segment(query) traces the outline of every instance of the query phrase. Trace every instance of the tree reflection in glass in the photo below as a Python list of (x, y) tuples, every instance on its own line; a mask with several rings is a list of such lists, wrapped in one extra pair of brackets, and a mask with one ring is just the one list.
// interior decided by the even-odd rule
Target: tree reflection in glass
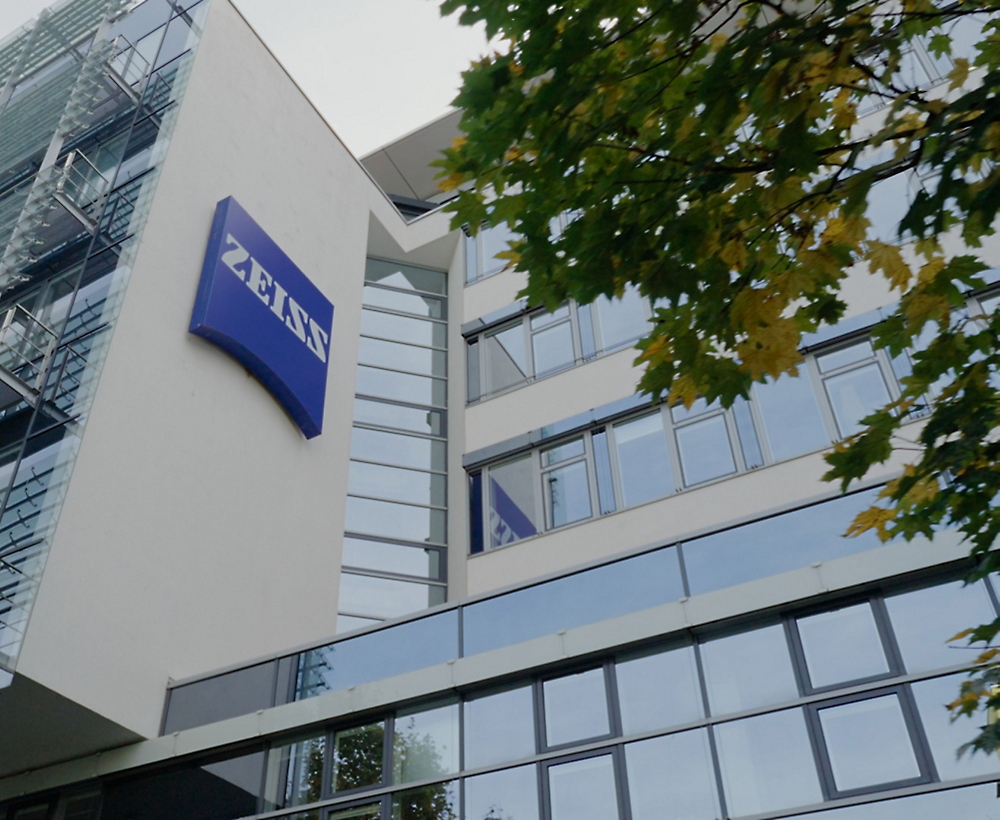
[(394, 782), (403, 783), (446, 775), (458, 771), (459, 730), (458, 703), (451, 703), (447, 705), (406, 714), (402, 713), (397, 716), (394, 727), (393, 756)]
[(384, 724), (380, 722), (336, 732), (334, 743), (333, 777), (334, 791), (344, 791), (377, 784), (381, 782), (384, 750)]
[(458, 803), (457, 784), (453, 782), (445, 782), (399, 792), (392, 796), (392, 820), (456, 820), (458, 813)]

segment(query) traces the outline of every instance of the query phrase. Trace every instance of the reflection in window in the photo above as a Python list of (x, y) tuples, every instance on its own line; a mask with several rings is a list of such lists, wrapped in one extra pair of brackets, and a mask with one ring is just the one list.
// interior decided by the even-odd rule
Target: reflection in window
[(724, 416), (720, 413), (704, 419), (678, 427), (675, 431), (685, 485), (691, 486), (732, 473), (736, 468)]
[(604, 755), (548, 767), (549, 792), (552, 820), (615, 820), (619, 817), (613, 764), (611, 755)]
[(336, 732), (334, 739), (333, 768), (333, 791), (339, 792), (376, 785), (382, 782), (382, 774), (384, 750), (384, 723), (379, 722)]
[(363, 806), (359, 806), (333, 811), (327, 815), (328, 820), (380, 820), (381, 816), (381, 807), (378, 803)]
[(668, 495), (674, 491), (666, 437), (661, 413), (657, 413), (617, 425), (613, 428), (624, 507), (629, 507)]
[(818, 406), (814, 389), (807, 373), (802, 370), (798, 378), (783, 377), (776, 381), (769, 380), (767, 385), (754, 385), (754, 399), (760, 411), (765, 434), (773, 460), (780, 461), (822, 448), (830, 443)]
[(571, 366), (575, 360), (571, 325), (567, 315), (567, 320), (560, 323), (532, 333), (532, 351), (535, 377), (541, 377)]
[(919, 778), (921, 773), (913, 751), (908, 729), (897, 696), (894, 694), (821, 709), (818, 713), (836, 787), (841, 792), (877, 785)]
[(530, 455), (490, 469), (488, 474), (489, 488), (489, 524), (492, 548), (535, 535), (540, 523), (536, 507), (532, 459)]
[(598, 297), (593, 304), (598, 317), (597, 326), (600, 337), (600, 349), (607, 352), (631, 343), (649, 331), (649, 323), (646, 317), (646, 303), (635, 286), (630, 284), (620, 299), (609, 299), (603, 296)]
[(523, 686), (516, 688), (467, 700), (464, 705), (464, 765), (467, 769), (529, 757), (535, 753), (533, 697), (531, 687)]
[(703, 717), (703, 706), (693, 650), (690, 646), (617, 662), (615, 669), (623, 732), (627, 735), (682, 724)]
[(443, 295), (447, 293), (447, 274), (442, 271), (420, 268), (391, 261), (369, 258), (366, 265), (365, 281), (389, 286), (403, 290), (420, 291)]
[(549, 747), (609, 734), (610, 729), (603, 669), (599, 668), (546, 681), (543, 686), (546, 743)]
[(629, 785), (629, 793), (633, 820), (692, 820), (696, 818), (715, 818), (721, 816), (716, 791), (714, 772), (707, 732), (702, 729), (652, 739), (626, 745), (625, 754)]
[(796, 709), (768, 714), (718, 725), (715, 730), (726, 797), (730, 816), (744, 816), (822, 802), (823, 798), (803, 713)]
[(326, 735), (322, 735), (273, 747), (268, 752), (265, 776), (264, 811), (304, 805), (320, 800), (326, 745)]
[(824, 384), (841, 437), (847, 437), (864, 429), (861, 420), (885, 405), (890, 397), (880, 366), (874, 359), (874, 352), (869, 341), (866, 340), (817, 357), (817, 363), (824, 376)]
[(444, 544), (446, 540), (446, 512), (442, 510), (351, 496), (347, 498), (345, 529), (354, 533), (431, 543)]
[(395, 719), (393, 745), (393, 783), (405, 783), (457, 772), (459, 768), (459, 708), (457, 702), (440, 707), (399, 713)]
[(857, 605), (799, 618), (797, 624), (812, 686), (816, 688), (887, 674), (889, 669), (871, 607), (868, 603)]
[(422, 583), (346, 572), (341, 573), (340, 593), (338, 600), (339, 611), (349, 615), (382, 619), (398, 617), (443, 603), (445, 598), (445, 587)]
[(783, 628), (780, 624), (707, 641), (700, 645), (707, 683), (710, 707), (713, 714), (719, 715), (795, 699), (799, 694)]
[(590, 494), (587, 473), (586, 463), (581, 460), (574, 463), (544, 472), (542, 478), (549, 518), (549, 527), (558, 527), (591, 517)]
[(392, 797), (392, 820), (457, 820), (459, 809), (457, 782), (446, 782), (395, 793)]
[(523, 766), (468, 778), (465, 782), (465, 820), (538, 820), (539, 814), (537, 778), (535, 766)]
[(497, 392), (526, 381), (528, 377), (527, 356), (523, 324), (518, 324), (485, 336), (487, 392)]
[(446, 468), (446, 442), (356, 427), (352, 430), (351, 457), (356, 459), (412, 468), (444, 472)]

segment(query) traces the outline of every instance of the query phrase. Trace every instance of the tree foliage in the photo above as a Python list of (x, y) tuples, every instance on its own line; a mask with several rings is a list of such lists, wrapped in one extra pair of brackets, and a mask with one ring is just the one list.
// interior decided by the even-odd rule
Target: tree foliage
[[(984, 287), (990, 244), (1000, 200), (1000, 22), (1000, 0), (787, 0), (732, 2), (681, 0), (444, 0), (442, 13), (460, 12), (462, 23), (483, 22), (502, 50), (469, 68), (457, 100), (464, 133), (441, 162), (457, 225), (507, 224), (519, 234), (507, 258), (530, 276), (525, 293), (532, 303), (553, 308), (569, 297), (587, 303), (599, 295), (620, 296), (631, 282), (657, 305), (655, 327), (640, 344), (641, 390), (689, 405), (698, 396), (730, 404), (756, 381), (797, 375), (801, 334), (838, 321), (847, 308), (841, 290), (848, 275), (879, 276), (898, 299), (898, 309), (872, 335), (892, 356), (914, 349), (914, 366), (898, 400), (865, 419), (867, 430), (835, 446), (826, 478), (848, 485), (902, 446), (913, 448), (911, 463), (883, 492), (882, 505), (857, 517), (852, 532), (875, 528), (883, 538), (929, 536), (942, 526), (958, 528), (970, 543), (977, 578), (1000, 567), (993, 545), (1000, 531), (1000, 474), (999, 311), (992, 316), (968, 316), (965, 294)], [(891, 236), (873, 229), (868, 210), (878, 188), (904, 176), (915, 194), (904, 201)], [(955, 708), (972, 714), (985, 699), (1000, 707), (991, 685), (1000, 675), (991, 664), (967, 684)], [(999, 621), (964, 636), (989, 645), (1000, 630)], [(1000, 730), (990, 726), (975, 742), (990, 751), (1000, 743)], [(919, 75), (922, 64), (941, 74), (939, 83)], [(561, 234), (551, 227), (565, 213), (571, 218)]]

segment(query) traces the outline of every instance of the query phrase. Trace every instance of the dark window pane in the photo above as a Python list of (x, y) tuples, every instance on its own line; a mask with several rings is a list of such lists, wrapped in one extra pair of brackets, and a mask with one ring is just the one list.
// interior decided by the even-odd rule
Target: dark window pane
[(610, 730), (604, 672), (601, 668), (545, 681), (543, 685), (546, 742), (549, 747), (606, 735)]
[(613, 763), (610, 754), (548, 767), (549, 790), (552, 820), (616, 820), (619, 816)]
[(369, 805), (361, 806), (338, 810), (333, 811), (327, 815), (327, 820), (380, 820), (381, 816), (381, 807), (379, 803)]
[(829, 444), (829, 438), (821, 416), (812, 383), (806, 372), (802, 371), (797, 378), (783, 377), (776, 381), (769, 379), (767, 385), (754, 385), (754, 399), (760, 411), (766, 438), (774, 461), (780, 461), (819, 449)]
[(659, 550), (466, 606), (464, 610), (464, 638), (466, 655), (470, 655), (610, 618), (677, 600), (684, 595), (676, 553), (673, 549)]
[(405, 290), (422, 291), (430, 293), (444, 295), (447, 291), (447, 274), (442, 271), (424, 269), (389, 261), (368, 258), (366, 267), (365, 280)]
[(889, 669), (871, 607), (868, 602), (798, 619), (797, 623), (812, 687), (819, 688), (888, 673)]
[(491, 467), (488, 472), (489, 506), (489, 523), (492, 548), (535, 535), (541, 525), (540, 516), (537, 511), (534, 487), (534, 462), (530, 455), (496, 467)]
[(392, 797), (392, 820), (456, 820), (459, 812), (458, 782), (446, 782), (395, 793)]
[(467, 700), (464, 705), (465, 768), (469, 769), (529, 757), (535, 753), (534, 718), (532, 687), (525, 686)]
[(469, 778), (465, 782), (465, 820), (539, 820), (539, 806), (536, 770), (534, 766), (524, 766)]
[(821, 802), (823, 800), (803, 713), (798, 709), (778, 712), (718, 725), (714, 729), (718, 745), (720, 763), (730, 817), (750, 815)]
[(965, 629), (993, 621), (996, 616), (985, 587), (981, 581), (966, 587), (961, 581), (888, 597), (885, 601), (906, 669), (910, 674), (972, 662), (978, 650), (966, 648), (965, 640), (949, 643), (950, 637)]
[(326, 748), (325, 734), (272, 747), (268, 752), (265, 776), (264, 811), (298, 806), (316, 802), (322, 798), (321, 790)]
[(333, 767), (333, 791), (340, 792), (381, 783), (383, 778), (384, 736), (384, 723), (378, 722), (336, 732), (334, 738)]
[(633, 820), (690, 820), (720, 817), (714, 772), (706, 730), (696, 730), (625, 745), (625, 753), (629, 784), (629, 791)]
[(164, 734), (251, 713), (271, 706), (274, 688), (275, 662), (272, 661), (220, 675), (170, 690)]
[(444, 436), (444, 417), (443, 412), (424, 408), (410, 407), (367, 399), (358, 398), (355, 402), (353, 419), (357, 422), (437, 436)]
[(620, 661), (616, 665), (616, 676), (623, 731), (626, 735), (678, 725), (703, 717), (703, 708), (693, 648), (685, 647)]
[(476, 472), (469, 475), (470, 513), (470, 554), (482, 553), (485, 547), (484, 541), (482, 483), (482, 472)]
[(614, 426), (614, 434), (624, 506), (629, 507), (668, 495), (674, 491), (674, 487), (662, 415), (658, 413)]
[(879, 490), (875, 489), (832, 500), (704, 537), (684, 544), (684, 558), (692, 596), (798, 568), (875, 548), (882, 545), (872, 530), (855, 538), (844, 538), (843, 534), (857, 513), (873, 504)]
[(297, 677), (296, 700), (302, 699), (364, 683), (443, 663), (458, 657), (458, 627), (457, 610), (450, 610), (435, 615), (355, 637), (302, 653)]
[(915, 757), (904, 717), (897, 696), (893, 694), (818, 710), (819, 717), (837, 790), (844, 791), (919, 778), (920, 770)]
[(363, 291), (363, 304), (412, 314), (423, 317), (441, 319), (445, 317), (444, 300), (429, 296), (424, 296), (414, 293), (405, 293), (395, 290), (377, 287), (365, 287)]
[(451, 703), (443, 706), (416, 711), (400, 712), (395, 719), (393, 741), (393, 782), (398, 784), (416, 781), (453, 773), (459, 771), (459, 703)]
[(787, 645), (784, 629), (780, 624), (703, 642), (701, 650), (712, 713), (717, 715), (735, 712), (795, 699), (799, 694)]

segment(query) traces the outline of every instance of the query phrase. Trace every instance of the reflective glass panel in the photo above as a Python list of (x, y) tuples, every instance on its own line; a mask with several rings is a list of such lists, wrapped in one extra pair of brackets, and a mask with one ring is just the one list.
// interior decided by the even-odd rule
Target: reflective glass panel
[(715, 731), (725, 792), (730, 816), (743, 816), (821, 802), (823, 798), (803, 713), (796, 709), (762, 715), (715, 726)]
[(871, 607), (865, 603), (798, 619), (797, 624), (812, 686), (818, 688), (888, 673), (889, 669)]
[(422, 317), (442, 319), (444, 315), (444, 300), (432, 297), (419, 295), (415, 293), (408, 293), (376, 287), (365, 287), (363, 291), (363, 304), (417, 315)]
[(962, 681), (969, 679), (962, 673), (910, 684), (938, 773), (942, 780), (948, 780), (981, 775), (993, 774), (1000, 770), (1000, 761), (996, 755), (979, 752), (967, 752), (959, 757), (958, 748), (974, 739), (979, 734), (979, 728), (987, 722), (987, 716), (981, 713), (968, 717), (963, 716), (953, 722), (947, 704), (957, 699)]
[(545, 681), (543, 687), (546, 743), (549, 747), (605, 735), (610, 731), (604, 675), (603, 669), (593, 669), (584, 672)]
[(343, 572), (341, 578), (338, 608), (346, 614), (383, 620), (403, 616), (444, 602), (444, 588), (416, 582)]
[(447, 384), (445, 380), (363, 366), (358, 366), (356, 389), (358, 394), (379, 398), (442, 407), (446, 405), (447, 395)]
[(370, 309), (363, 309), (361, 320), (361, 331), (362, 335), (426, 346), (445, 348), (447, 343), (447, 324), (400, 316)]
[(704, 642), (700, 647), (706, 677), (711, 711), (717, 715), (744, 710), (798, 698), (799, 694), (788, 650), (784, 629), (780, 624)]
[(336, 810), (327, 815), (328, 820), (380, 820), (381, 816), (381, 806), (377, 803), (369, 805), (353, 807), (345, 809)]
[(674, 486), (662, 416), (659, 413), (614, 426), (614, 434), (624, 507), (633, 506), (668, 495), (674, 491)]
[(621, 299), (609, 299), (603, 296), (598, 297), (594, 303), (597, 313), (603, 351), (609, 351), (632, 342), (647, 332), (648, 328), (643, 299), (634, 285), (628, 285)]
[(509, 242), (517, 236), (505, 223), (492, 227), (483, 227), (479, 235), (482, 248), (483, 260), (483, 268), (481, 276), (487, 276), (502, 270), (510, 263), (504, 259), (498, 259), (496, 255), (509, 250)]
[(410, 266), (395, 262), (368, 258), (364, 280), (406, 290), (423, 291), (436, 294), (447, 294), (447, 276), (445, 272)]
[(625, 754), (629, 785), (629, 793), (633, 820), (700, 820), (721, 817), (707, 731), (702, 729), (652, 739), (625, 745)]
[(675, 432), (680, 455), (685, 484), (693, 485), (735, 472), (735, 464), (724, 418), (722, 414), (712, 417), (677, 428)]
[(356, 533), (423, 542), (443, 544), (446, 540), (446, 513), (442, 510), (349, 496), (347, 500), (345, 524), (345, 529)]
[(712, 411), (718, 410), (721, 406), (718, 400), (708, 404), (704, 398), (698, 398), (692, 404), (689, 409), (682, 404), (676, 404), (670, 410), (672, 418), (677, 424)]
[(447, 375), (446, 355), (444, 351), (404, 344), (399, 344), (383, 340), (360, 337), (358, 359), (359, 363), (411, 372), (423, 375), (443, 377)]
[(564, 304), (555, 310), (550, 312), (536, 313), (530, 317), (530, 329), (535, 330), (545, 327), (569, 316), (569, 306)]
[(763, 421), (764, 430), (773, 460), (780, 461), (819, 449), (829, 444), (829, 438), (821, 416), (814, 389), (807, 373), (803, 369), (797, 378), (784, 376), (776, 381), (769, 380), (767, 385), (754, 385), (754, 398)]
[(459, 706), (457, 702), (434, 708), (400, 712), (395, 719), (393, 742), (393, 783), (404, 783), (448, 774), (459, 771)]
[(494, 392), (525, 382), (528, 374), (527, 357), (523, 325), (519, 323), (504, 330), (485, 336), (487, 391)]
[(534, 717), (532, 689), (529, 685), (467, 700), (464, 705), (465, 765), (467, 769), (529, 757), (535, 753)]
[(615, 668), (623, 731), (627, 735), (681, 724), (703, 717), (702, 701), (693, 647), (683, 647), (676, 649), (617, 662)]
[(837, 790), (846, 791), (881, 784), (919, 778), (920, 773), (897, 695), (893, 694), (817, 710)]
[(320, 800), (326, 748), (326, 735), (321, 735), (273, 747), (268, 751), (265, 775), (264, 811), (303, 805)]
[(542, 451), (542, 462), (543, 466), (550, 466), (575, 457), (582, 456), (585, 450), (583, 440), (584, 439), (580, 438), (547, 449)]
[(607, 433), (602, 430), (593, 433), (591, 439), (594, 455), (596, 481), (598, 489), (599, 511), (602, 515), (615, 511), (616, 507), (615, 495)]
[(354, 407), (354, 420), (358, 422), (438, 436), (444, 435), (444, 416), (442, 412), (424, 408), (410, 407), (367, 399), (357, 398)]
[(345, 537), (341, 564), (351, 567), (385, 571), (436, 579), (441, 578), (441, 553), (437, 550), (420, 548), (364, 539)]
[(384, 749), (384, 723), (378, 722), (336, 732), (334, 739), (333, 768), (333, 791), (340, 792), (382, 783), (382, 776)]
[(458, 787), (456, 782), (446, 782), (395, 793), (392, 797), (392, 820), (454, 820), (458, 817), (459, 809)]
[(549, 792), (552, 820), (616, 820), (619, 816), (612, 756), (605, 755), (548, 767)]
[(795, 817), (799, 820), (941, 820), (945, 818), (989, 818), (995, 809), (996, 803), (995, 785), (991, 784), (936, 792), (892, 800), (868, 803)]
[(446, 478), (441, 475), (362, 462), (351, 461), (349, 471), (349, 493), (411, 503), (446, 506)]
[(949, 643), (949, 639), (964, 629), (993, 621), (996, 616), (984, 584), (980, 582), (966, 587), (960, 581), (887, 597), (885, 602), (907, 672), (913, 673), (970, 663), (980, 650), (967, 648), (965, 640)]
[(872, 358), (874, 354), (871, 344), (867, 339), (858, 343), (816, 357), (818, 366), (821, 373), (827, 373), (848, 365)]
[(873, 363), (826, 379), (825, 383), (838, 428), (842, 436), (846, 437), (861, 431), (865, 427), (860, 421), (890, 401), (888, 392), (878, 364)]
[(355, 427), (352, 431), (351, 450), (351, 458), (419, 469), (429, 469), (443, 472), (446, 468), (446, 444), (441, 441)]
[(553, 469), (543, 474), (542, 479), (548, 505), (551, 527), (557, 527), (591, 517), (590, 494), (587, 473), (586, 463), (581, 461), (570, 465)]
[(534, 469), (531, 455), (488, 469), (489, 523), (492, 547), (496, 547), (535, 535), (541, 525), (534, 489)]
[(523, 766), (473, 777), (465, 780), (465, 820), (539, 820), (539, 806), (536, 770), (534, 766)]
[(381, 623), (381, 619), (373, 618), (366, 618), (337, 614), (337, 633), (339, 634), (361, 629)]
[(532, 333), (532, 347), (534, 366), (534, 376), (539, 377), (573, 365), (574, 357), (571, 323), (565, 322), (553, 327)]

